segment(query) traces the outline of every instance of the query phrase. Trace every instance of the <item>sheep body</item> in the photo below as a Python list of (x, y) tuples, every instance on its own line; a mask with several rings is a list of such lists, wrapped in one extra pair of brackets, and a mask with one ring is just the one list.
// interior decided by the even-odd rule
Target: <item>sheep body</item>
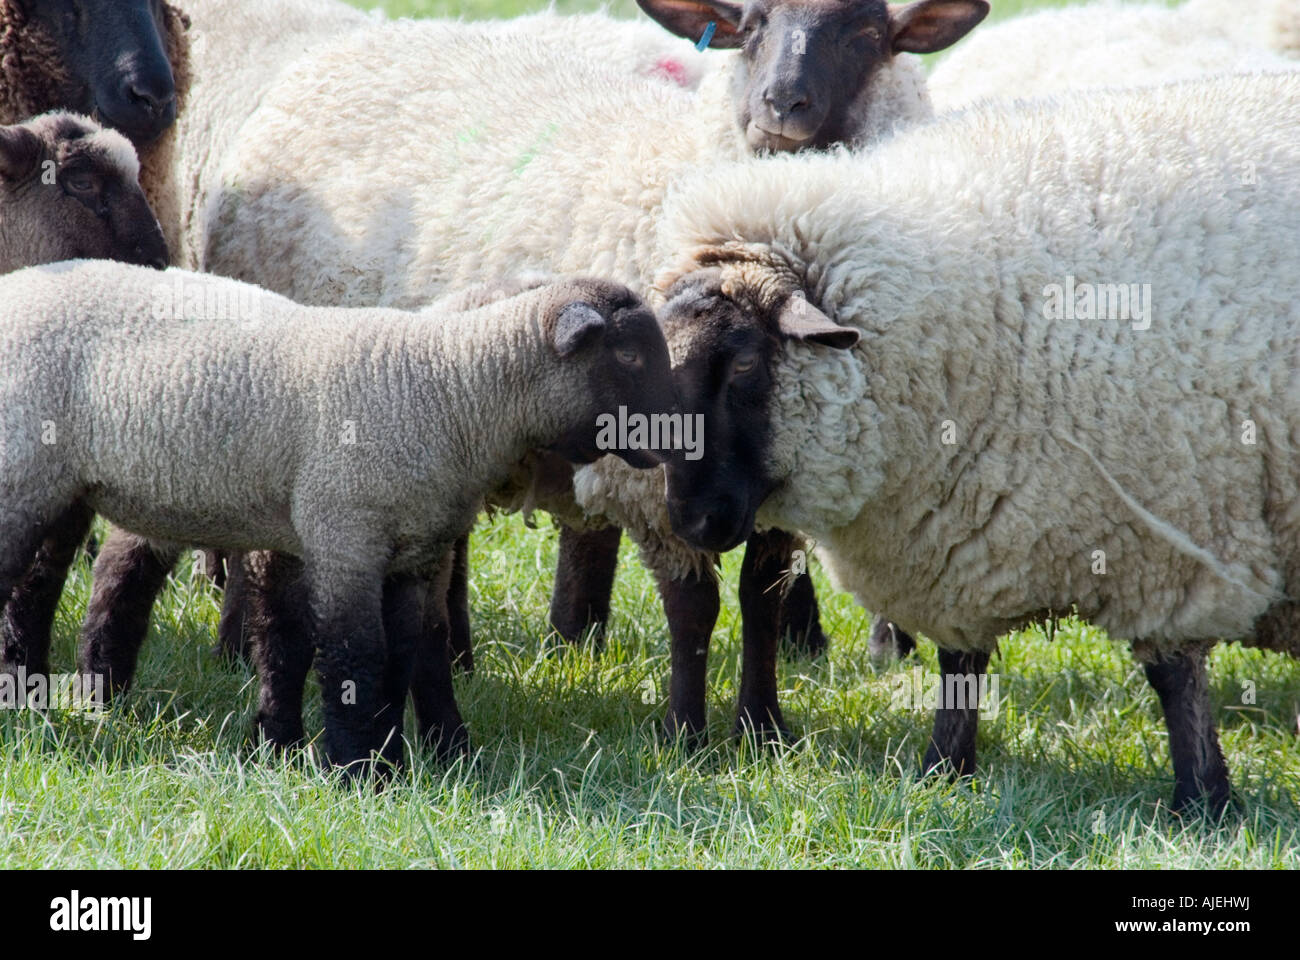
[(1241, 10), (1221, 11), (1199, 3), (1173, 9), (1157, 4), (1133, 4), (1106, 1), (1036, 12), (983, 29), (943, 59), (929, 77), (931, 97), (940, 111), (958, 108), (984, 98), (1012, 98), (1045, 96), (1069, 90), (1172, 82), (1214, 74), (1296, 69), (1297, 63), (1272, 49), (1284, 41), (1261, 18), (1241, 17)]
[[(814, 158), (713, 172), (675, 199), (670, 215), (679, 249), (722, 244), (739, 235), (809, 284), (816, 303), (864, 336), (850, 354), (790, 346), (776, 375), (772, 469), (781, 486), (760, 511), (760, 520), (817, 536), (832, 576), (870, 609), (882, 609), (951, 650), (990, 650), (999, 635), (1049, 611), (1077, 611), (1152, 658), (1200, 640), (1250, 638), (1257, 623), (1287, 621), (1300, 586), (1300, 514), (1292, 450), (1300, 406), (1300, 139), (1300, 74), (1232, 78), (999, 107), (989, 104), (900, 137), (871, 158)], [(1049, 287), (1077, 282), (1150, 284), (1150, 330), (1111, 320), (1063, 322), (1046, 317)], [(1255, 639), (1300, 655), (1300, 634), (1272, 630)], [(1094, 571), (1098, 550), (1105, 552), (1105, 575)], [(940, 441), (947, 424), (960, 441)]]

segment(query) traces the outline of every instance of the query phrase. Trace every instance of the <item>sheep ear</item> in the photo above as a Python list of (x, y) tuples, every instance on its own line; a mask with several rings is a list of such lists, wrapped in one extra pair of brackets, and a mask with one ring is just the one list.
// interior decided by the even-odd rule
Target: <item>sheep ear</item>
[(599, 311), (587, 303), (577, 302), (569, 304), (562, 309), (556, 319), (553, 334), (554, 348), (560, 357), (568, 357), (584, 347), (606, 327), (606, 321)]
[(987, 16), (991, 6), (984, 0), (918, 0), (891, 10), (892, 48), (895, 53), (904, 52), (925, 54), (937, 52), (951, 46), (967, 34)]
[(787, 299), (777, 317), (778, 327), (782, 335), (788, 338), (827, 346), (838, 349), (850, 349), (860, 340), (860, 332), (855, 329), (837, 324), (809, 302), (802, 295), (796, 294)]
[(745, 36), (737, 29), (744, 11), (744, 3), (728, 0), (637, 0), (638, 4), (645, 13), (670, 32), (678, 36), (697, 42), (701, 40), (710, 22), (715, 23), (715, 31), (707, 47), (718, 49), (736, 48), (742, 45)]
[(0, 126), (0, 177), (10, 180), (23, 179), (33, 171), (41, 157), (42, 145), (40, 138), (25, 127), (16, 126)]

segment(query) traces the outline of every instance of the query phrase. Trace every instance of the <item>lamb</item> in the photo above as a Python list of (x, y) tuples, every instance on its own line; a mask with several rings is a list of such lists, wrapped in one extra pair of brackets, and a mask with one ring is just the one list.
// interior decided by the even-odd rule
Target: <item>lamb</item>
[[(648, 416), (675, 407), (666, 348), (653, 314), (626, 287), (582, 278), (559, 281), (453, 318), (440, 311), (306, 308), (243, 283), (173, 270), (163, 274), (105, 262), (76, 261), (20, 271), (0, 280), (0, 544), (0, 599), (8, 599), (50, 523), (88, 523), (92, 510), (145, 537), (233, 550), (267, 549), (299, 559), (324, 699), (326, 754), (336, 764), (366, 763), (375, 752), (397, 764), (401, 759), (401, 717), (416, 636), (384, 599), (400, 608), (418, 603), (422, 582), (436, 581), (449, 547), (472, 523), (482, 499), (530, 449), (547, 448), (576, 463), (599, 458), (597, 417), (620, 406)], [(467, 738), (452, 696), (446, 642), (424, 652), (442, 668), (439, 752), (463, 751)], [(243, 322), (209, 318), (199, 303), (241, 303)], [(650, 450), (617, 453), (639, 468), (662, 462)]]
[[(664, 237), (681, 252), (677, 269), (662, 277), (671, 299), (661, 319), (670, 343), (704, 308), (717, 324), (738, 322), (716, 295), (751, 290), (776, 302), (794, 298), (804, 316), (837, 323), (858, 344), (849, 351), (773, 350), (767, 416), (734, 432), (726, 409), (705, 420), (705, 459), (669, 463), (668, 502), (674, 530), (702, 549), (725, 549), (756, 521), (817, 536), (831, 576), (869, 608), (888, 608), (902, 625), (935, 638), (945, 675), (980, 674), (1000, 633), (1071, 608), (1132, 645), (1160, 699), (1169, 727), (1179, 809), (1204, 801), (1213, 813), (1224, 809), (1230, 788), (1206, 693), (1206, 650), (1219, 639), (1237, 639), (1300, 656), (1298, 500), (1292, 433), (1300, 408), (1300, 74), (1223, 77), (1136, 90), (1080, 92), (1054, 100), (982, 105), (901, 136), (870, 157), (816, 157), (710, 171), (672, 197)], [(939, 710), (923, 766), (970, 774), (975, 768), (976, 703), (956, 703)], [(684, 410), (713, 409), (700, 377), (674, 356)], [(741, 453), (763, 465), (745, 478), (715, 469)]]
[(1045, 10), (997, 24), (946, 57), (930, 75), (930, 92), (940, 112), (992, 97), (1045, 96), (1069, 90), (1172, 82), (1214, 74), (1297, 69), (1299, 64), (1271, 48), (1287, 42), (1281, 35), (1284, 6), (1300, 28), (1300, 0), (1277, 0), (1277, 28), (1266, 27), (1263, 2), (1253, 18), (1240, 2), (1225, 5), (1224, 0), (1196, 0), (1173, 9), (1160, 4), (1128, 4), (1107, 1)]
[(87, 118), (61, 110), (40, 116), (20, 125), (0, 126), (0, 274), (26, 266), (79, 257), (112, 259), (164, 268), (168, 251), (157, 222), (138, 184), (139, 162), (130, 142), (116, 131), (105, 129)]
[[(192, 210), (194, 231), (204, 237), (195, 266), (257, 283), (308, 304), (413, 307), (484, 277), (523, 269), (597, 273), (648, 292), (658, 267), (655, 251), (656, 220), (667, 182), (693, 164), (711, 163), (728, 152), (715, 128), (697, 121), (698, 102), (688, 93), (562, 49), (542, 38), (465, 24), (399, 22), (366, 26), (318, 44), (282, 70), (241, 125), (238, 138), (205, 168)], [(661, 574), (677, 647), (689, 651), (689, 674), (674, 699), (670, 727), (704, 727), (703, 664), (719, 601), (710, 558), (671, 544), (654, 548), (669, 559)], [(106, 545), (98, 567), (85, 648), (139, 647), (150, 601), (166, 573), (167, 561), (139, 543), (115, 553)], [(780, 595), (759, 589), (747, 619), (774, 644)], [(772, 722), (766, 704), (745, 704), (740, 715)], [(544, 506), (565, 515), (577, 513), (571, 496)], [(203, 37), (203, 11), (192, 9), (195, 36)], [(201, 83), (206, 75), (208, 52), (195, 67)], [(413, 90), (408, 78), (417, 69), (423, 82)], [(387, 57), (377, 64), (372, 51), (383, 48)]]

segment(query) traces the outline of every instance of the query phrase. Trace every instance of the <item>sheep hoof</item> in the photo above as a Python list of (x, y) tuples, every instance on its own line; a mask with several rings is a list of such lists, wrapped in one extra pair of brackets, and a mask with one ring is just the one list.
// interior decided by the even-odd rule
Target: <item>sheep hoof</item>
[[(748, 740), (756, 745), (764, 747), (778, 747), (791, 745), (798, 739), (786, 724), (778, 709), (775, 713), (767, 711), (743, 711), (738, 715), (733, 730), (733, 737)], [(756, 723), (753, 718), (760, 715), (764, 719)]]
[(451, 764), (460, 759), (469, 759), (472, 752), (467, 728), (458, 720), (453, 723), (432, 725), (422, 732), (421, 737), (426, 749), (432, 748), (439, 763)]
[(1189, 819), (1199, 818), (1216, 823), (1222, 820), (1233, 806), (1229, 783), (1225, 782), (1213, 784), (1203, 790), (1197, 787), (1180, 783), (1176, 785), (1171, 812), (1180, 818)]
[(665, 740), (672, 745), (680, 745), (688, 751), (692, 752), (700, 749), (707, 745), (707, 732), (703, 721), (694, 721), (687, 718), (681, 718), (671, 712), (666, 717), (663, 724), (663, 732)]
[(813, 623), (807, 630), (788, 628), (782, 630), (782, 651), (787, 658), (805, 658), (810, 659), (818, 657), (825, 653), (828, 645), (828, 639), (819, 623)]
[(944, 776), (953, 781), (972, 777), (976, 769), (975, 754), (971, 751), (955, 756), (948, 756), (941, 752), (932, 741), (922, 761), (920, 773), (923, 778)]

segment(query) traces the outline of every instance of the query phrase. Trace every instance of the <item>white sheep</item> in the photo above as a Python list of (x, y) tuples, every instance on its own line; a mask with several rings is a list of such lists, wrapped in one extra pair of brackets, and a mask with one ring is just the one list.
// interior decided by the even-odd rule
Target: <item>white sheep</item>
[[(873, 155), (801, 158), (711, 171), (673, 197), (664, 234), (681, 253), (679, 285), (702, 271), (734, 291), (757, 290), (776, 300), (798, 294), (862, 338), (851, 352), (788, 346), (773, 365), (769, 417), (743, 441), (764, 446), (762, 469), (719, 490), (717, 464), (727, 462), (724, 418), (706, 421), (706, 458), (669, 464), (669, 503), (675, 527), (703, 547), (770, 488), (756, 520), (812, 534), (834, 579), (862, 602), (937, 640), (944, 674), (981, 673), (999, 635), (1044, 616), (1073, 610), (1132, 645), (1160, 696), (1169, 726), (1179, 806), (1204, 796), (1216, 810), (1228, 800), (1228, 781), (1206, 693), (1205, 650), (1217, 640), (1239, 638), (1299, 655), (1300, 481), (1293, 458), (1300, 394), (1300, 73), (1222, 78), (1128, 91), (1098, 91), (1011, 105), (984, 104), (899, 137)], [(976, 710), (939, 710), (925, 764), (973, 771)], [(671, 345), (678, 324), (701, 324), (689, 296), (660, 316)]]
[[(1052, 95), (1067, 90), (1174, 82), (1213, 74), (1297, 69), (1300, 65), (1273, 49), (1286, 41), (1264, 24), (1264, 16), (1249, 16), (1242, 3), (1220, 0), (1194, 2), (1173, 9), (1157, 3), (1139, 4), (1100, 0), (1088, 4), (1041, 10), (988, 27), (942, 59), (929, 76), (929, 90), (938, 111), (958, 108), (985, 98), (1020, 98)], [(1300, 0), (1282, 0), (1289, 6), (1300, 24)]]
[[(461, 314), (308, 308), (242, 283), (172, 270), (164, 274), (105, 262), (78, 261), (22, 270), (0, 280), (0, 597), (7, 601), (50, 524), (72, 514), (88, 525), (92, 509), (135, 533), (166, 542), (205, 544), (228, 550), (270, 549), (302, 559), (312, 640), (325, 693), (326, 751), (336, 764), (364, 760), (376, 749), (400, 759), (401, 706), (410, 680), (397, 649), (386, 666), (381, 604), (384, 577), (435, 579), (449, 546), (471, 526), (484, 496), (532, 449), (549, 448), (578, 463), (599, 457), (597, 415), (623, 408), (647, 415), (674, 407), (666, 347), (653, 315), (629, 289), (602, 280), (561, 281)], [(445, 642), (431, 652), (442, 675), (441, 751), (462, 749), (465, 738), (451, 693)], [(662, 460), (645, 450), (617, 453), (644, 468)]]

